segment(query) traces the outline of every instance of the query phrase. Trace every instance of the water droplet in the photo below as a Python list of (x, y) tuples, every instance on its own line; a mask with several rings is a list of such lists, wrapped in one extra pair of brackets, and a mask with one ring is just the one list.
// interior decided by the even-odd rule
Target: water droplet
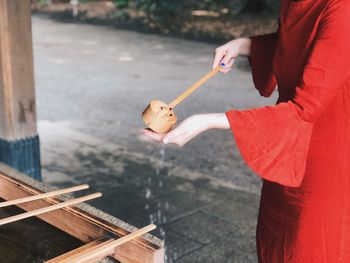
[(160, 152), (161, 157), (164, 157), (165, 155), (165, 150), (163, 149), (161, 149)]
[(161, 220), (161, 216), (162, 218), (161, 211), (159, 208), (157, 211), (157, 219), (160, 224)]
[(150, 189), (148, 188), (146, 188), (146, 194), (145, 195), (146, 199), (149, 199), (150, 198), (152, 194)]
[(154, 223), (154, 219), (153, 214), (150, 214), (149, 217), (151, 225), (152, 224)]
[(162, 228), (160, 228), (159, 231), (162, 238), (165, 238), (166, 234), (165, 230)]

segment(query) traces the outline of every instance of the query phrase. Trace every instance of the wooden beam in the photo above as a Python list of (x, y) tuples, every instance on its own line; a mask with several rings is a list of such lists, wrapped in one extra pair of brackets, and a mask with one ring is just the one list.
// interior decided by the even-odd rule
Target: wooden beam
[(36, 107), (35, 98), (32, 41), (30, 0), (0, 0), (0, 119), (1, 123), (0, 128), (0, 138), (7, 140), (14, 140), (33, 136), (37, 134), (36, 117)]

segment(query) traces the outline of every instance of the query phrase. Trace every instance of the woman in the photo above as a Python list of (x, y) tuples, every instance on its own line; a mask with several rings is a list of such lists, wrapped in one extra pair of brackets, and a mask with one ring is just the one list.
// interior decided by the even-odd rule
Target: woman
[(167, 134), (159, 135), (148, 131), (144, 132), (158, 141), (183, 145), (198, 134), (211, 128), (232, 129), (237, 144), (244, 159), (257, 175), (263, 178), (263, 184), (257, 229), (257, 245), (259, 262), (273, 263), (288, 262), (324, 262), (333, 263), (350, 262), (350, 72), (350, 0), (304, 0), (298, 1), (282, 0), (278, 33), (232, 41), (217, 49), (214, 62), (214, 67), (220, 63), (224, 66), (223, 72), (228, 72), (238, 55), (248, 55), (252, 66), (253, 78), (256, 87), (262, 96), (270, 96), (277, 83), (279, 97), (276, 105), (242, 111), (232, 110), (222, 114), (195, 115), (187, 119), (175, 129)]

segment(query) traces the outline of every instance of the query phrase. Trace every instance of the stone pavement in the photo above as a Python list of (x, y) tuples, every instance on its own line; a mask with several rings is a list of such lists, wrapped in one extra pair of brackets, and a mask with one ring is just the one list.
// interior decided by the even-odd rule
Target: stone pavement
[(160, 152), (158, 159), (139, 153), (132, 152), (118, 145), (106, 142), (86, 134), (67, 128), (64, 123), (57, 123), (46, 121), (39, 121), (39, 128), (41, 143), (44, 182), (57, 187), (67, 187), (73, 185), (86, 183), (90, 185), (92, 191), (99, 191), (103, 192), (103, 197), (90, 203), (100, 209), (129, 223), (139, 227), (152, 222), (158, 225), (158, 229), (154, 234), (165, 240), (166, 246), (167, 262), (191, 263), (198, 262), (205, 263), (256, 262), (255, 247), (255, 228), (259, 196), (233, 187), (228, 187), (222, 182), (164, 161), (165, 149)]

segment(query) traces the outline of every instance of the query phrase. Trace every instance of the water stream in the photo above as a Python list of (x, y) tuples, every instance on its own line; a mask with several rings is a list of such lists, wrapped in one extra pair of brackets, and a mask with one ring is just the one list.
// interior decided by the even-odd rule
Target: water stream
[[(149, 214), (150, 223), (158, 225), (157, 236), (165, 241), (165, 263), (173, 263), (172, 258), (176, 258), (176, 254), (175, 256), (169, 255), (170, 252), (167, 246), (166, 240), (167, 242), (166, 230), (163, 226), (167, 223), (166, 213), (169, 208), (169, 204), (168, 199), (164, 198), (157, 200), (157, 208), (155, 212)], [(161, 193), (161, 188), (163, 187), (164, 179), (162, 178), (170, 176), (169, 175), (168, 169), (164, 169), (164, 163), (166, 155), (165, 149), (160, 149), (159, 153), (160, 155), (160, 162), (159, 167), (155, 167), (155, 175), (156, 173), (155, 180), (156, 180), (155, 184)], [(145, 195), (146, 199), (145, 210), (146, 212), (150, 209), (150, 204), (146, 201), (152, 198), (152, 193), (150, 188), (146, 186), (146, 193)], [(147, 180), (151, 184), (152, 177), (148, 176)]]

